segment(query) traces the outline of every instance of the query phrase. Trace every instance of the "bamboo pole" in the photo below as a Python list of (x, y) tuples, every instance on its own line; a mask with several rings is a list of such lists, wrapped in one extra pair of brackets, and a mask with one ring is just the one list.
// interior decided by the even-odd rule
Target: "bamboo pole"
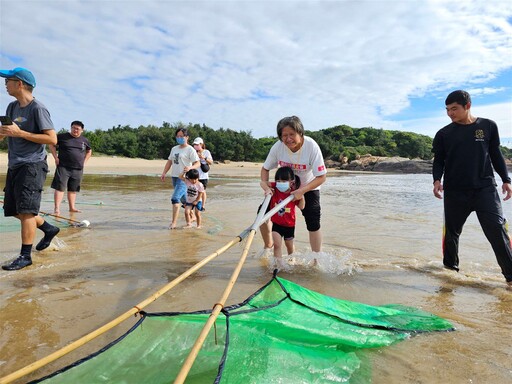
[(216, 320), (226, 301), (237, 279), (241, 269), (244, 263), (255, 233), (255, 230), (251, 230), (249, 234), (246, 247), (245, 247), (241, 258), (221, 298), (218, 303), (216, 303), (208, 320), (204, 326), (200, 334), (190, 352), (175, 380), (173, 384), (182, 384), (186, 378), (212, 326)]
[(214, 306), (211, 314), (204, 326), (201, 332), (188, 355), (177, 376), (175, 379), (174, 384), (182, 384), (186, 378), (212, 326), (215, 322), (226, 301), (229, 296), (242, 268), (244, 264), (255, 234), (256, 230), (262, 222), (262, 219), (270, 201), (271, 195), (266, 195), (261, 208), (253, 224), (250, 228), (248, 239), (243, 251), (240, 259), (227, 285), (221, 298)]
[[(239, 235), (225, 245), (196, 264), (172, 281), (143, 301), (113, 320), (99, 328), (55, 352), (6, 376), (0, 378), (0, 384), (8, 384), (15, 380), (27, 375), (69, 353), (80, 347), (86, 343), (101, 335), (137, 313), (142, 309), (153, 302), (161, 296), (184, 280), (209, 262), (248, 236), (250, 240), (244, 249), (241, 260), (245, 261), (248, 252), (253, 239), (256, 228), (289, 202), (294, 197), (291, 196), (280, 203), (266, 214), (264, 214), (270, 201), (270, 195), (266, 195), (262, 207), (252, 226), (245, 230)], [(238, 265), (232, 276), (235, 277), (232, 284), (234, 284), (243, 264), (243, 262)], [(227, 298), (231, 290), (227, 288), (223, 297), (224, 303)], [(216, 317), (222, 308), (215, 309), (211, 312), (217, 311)], [(195, 359), (195, 355), (190, 364), (191, 365)], [(184, 378), (190, 369), (189, 367), (187, 372)]]
[(63, 219), (70, 222), (74, 223), (81, 224), (81, 222), (73, 219), (68, 218), (54, 214), (48, 213), (49, 212), (40, 211), (39, 213), (46, 216), (51, 216), (59, 219)]
[[(57, 215), (42, 211), (40, 211), (38, 212), (44, 216), (51, 216), (56, 218), (63, 219), (70, 222), (80, 224), (83, 222), (75, 220), (61, 216)], [(4, 201), (0, 200), (0, 203), (4, 203)]]
[(115, 319), (92, 332), (88, 334), (57, 351), (39, 360), (4, 377), (0, 378), (0, 384), (7, 384), (32, 372), (50, 363), (90, 341), (123, 322), (137, 313), (142, 309), (151, 303), (195, 272), (210, 261), (241, 241), (245, 236), (243, 233), (236, 237), (225, 245), (196, 264), (172, 281), (167, 284), (159, 290), (149, 297)]

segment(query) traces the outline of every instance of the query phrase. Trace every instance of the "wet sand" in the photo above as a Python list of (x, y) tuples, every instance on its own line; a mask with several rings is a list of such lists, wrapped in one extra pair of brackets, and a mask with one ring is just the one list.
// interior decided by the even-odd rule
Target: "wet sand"
[[(145, 175), (156, 174), (160, 175), (167, 160), (150, 160), (135, 158), (136, 159), (111, 156), (101, 156), (93, 154), (85, 167), (84, 174), (106, 174), (129, 175)], [(228, 162), (224, 163), (216, 162), (211, 167), (209, 175), (213, 177), (258, 177), (262, 163), (245, 162)], [(7, 166), (7, 153), (0, 153), (0, 173), (5, 173)], [(50, 154), (48, 157), (48, 164), (52, 173), (55, 168), (55, 163), (53, 158)]]

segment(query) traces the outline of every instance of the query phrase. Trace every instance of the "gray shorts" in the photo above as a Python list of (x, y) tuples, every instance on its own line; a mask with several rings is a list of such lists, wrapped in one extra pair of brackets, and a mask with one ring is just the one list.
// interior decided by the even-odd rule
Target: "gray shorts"
[(45, 160), (42, 162), (25, 164), (14, 169), (8, 169), (4, 191), (4, 216), (15, 216), (19, 214), (31, 214), (38, 215), (41, 201), (41, 195), (48, 171), (48, 166)]
[(54, 178), (50, 187), (59, 191), (79, 192), (82, 179), (83, 175), (83, 170), (67, 168), (66, 167), (58, 166), (56, 169)]

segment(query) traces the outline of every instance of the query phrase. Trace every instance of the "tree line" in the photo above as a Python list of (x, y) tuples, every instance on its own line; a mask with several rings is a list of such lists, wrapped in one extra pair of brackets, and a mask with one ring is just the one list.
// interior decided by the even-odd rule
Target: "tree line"
[[(222, 161), (226, 160), (237, 161), (260, 162), (264, 161), (271, 147), (276, 141), (278, 137), (253, 138), (251, 131), (239, 131), (221, 128), (216, 130), (205, 125), (194, 124), (190, 123), (186, 125), (180, 122), (172, 124), (164, 122), (161, 127), (152, 125), (133, 128), (128, 125), (114, 127), (107, 130), (84, 131), (84, 136), (88, 138), (95, 153), (100, 154), (133, 158), (154, 159), (166, 159), (172, 146), (176, 145), (175, 132), (178, 128), (187, 128), (190, 136), (190, 142), (196, 137), (202, 137), (215, 160)], [(371, 127), (355, 128), (345, 125), (341, 125), (316, 131), (305, 131), (306, 135), (312, 137), (319, 145), (326, 160), (340, 161), (344, 156), (350, 161), (361, 155), (370, 154), (375, 156), (417, 158), (425, 160), (432, 158), (432, 139), (428, 136), (409, 132), (379, 129)], [(501, 150), (506, 158), (512, 158), (512, 149), (502, 146)], [(0, 144), (0, 150), (7, 150), (7, 140), (2, 140)], [(63, 129), (58, 133), (67, 131)]]

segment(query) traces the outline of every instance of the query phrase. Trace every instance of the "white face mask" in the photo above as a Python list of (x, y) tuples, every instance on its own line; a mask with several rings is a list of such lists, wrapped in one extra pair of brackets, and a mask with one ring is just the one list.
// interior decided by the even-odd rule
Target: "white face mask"
[(281, 192), (285, 192), (289, 190), (290, 188), (290, 182), (288, 181), (284, 182), (276, 182), (276, 188)]

